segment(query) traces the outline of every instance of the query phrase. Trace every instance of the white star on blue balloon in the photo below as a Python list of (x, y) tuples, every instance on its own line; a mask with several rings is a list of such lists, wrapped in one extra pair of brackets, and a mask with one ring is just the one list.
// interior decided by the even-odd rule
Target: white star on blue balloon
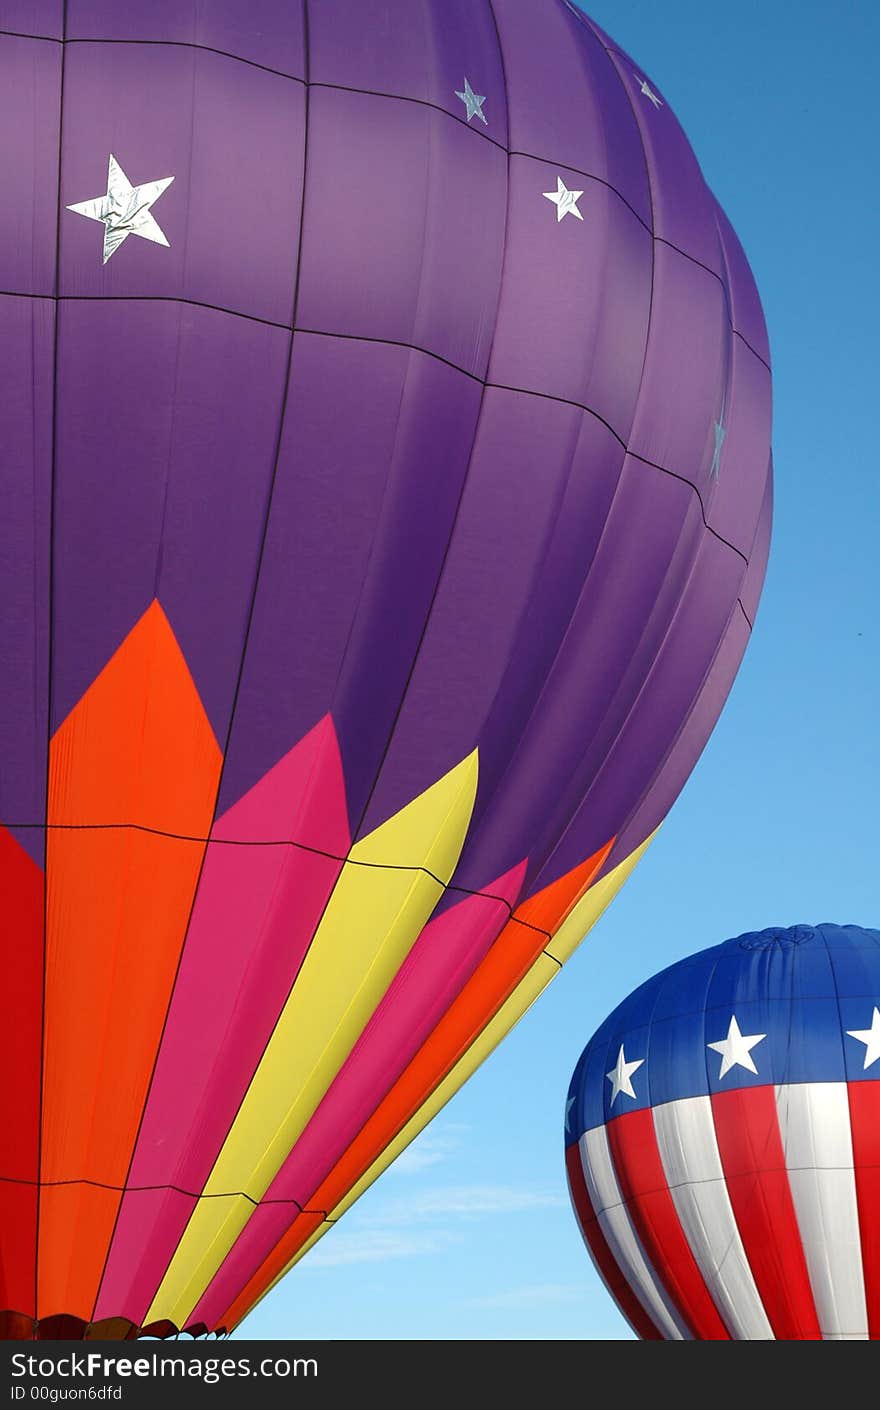
[(751, 1054), (751, 1050), (766, 1038), (767, 1034), (742, 1035), (736, 1016), (732, 1015), (729, 1023), (728, 1032), (724, 1039), (709, 1043), (705, 1046), (722, 1055), (719, 1073), (719, 1080), (724, 1078), (733, 1067), (740, 1066), (754, 1074), (759, 1073)]
[(637, 1095), (632, 1084), (632, 1076), (644, 1063), (644, 1059), (627, 1061), (625, 1056), (624, 1045), (621, 1043), (615, 1067), (606, 1074), (606, 1079), (611, 1083), (612, 1091), (610, 1102), (612, 1106), (621, 1093), (635, 1100)]
[(863, 1030), (847, 1030), (847, 1035), (865, 1045), (863, 1070), (873, 1065), (880, 1057), (880, 1010), (874, 1005), (871, 1027)]

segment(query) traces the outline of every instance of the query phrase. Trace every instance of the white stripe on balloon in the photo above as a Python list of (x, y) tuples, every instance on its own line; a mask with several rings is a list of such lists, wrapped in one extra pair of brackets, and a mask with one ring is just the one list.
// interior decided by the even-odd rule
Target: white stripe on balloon
[(794, 1205), (823, 1339), (862, 1340), (869, 1339), (847, 1086), (845, 1082), (788, 1084), (776, 1088), (777, 1113)]
[(614, 1169), (604, 1125), (584, 1133), (578, 1142), (586, 1185), (599, 1225), (612, 1253), (626, 1280), (648, 1315), (667, 1340), (689, 1340), (693, 1337), (680, 1317), (646, 1255), (627, 1211)]
[(681, 1226), (706, 1286), (732, 1338), (739, 1340), (773, 1340), (774, 1334), (748, 1262), (727, 1189), (717, 1143), (709, 1095), (662, 1103), (653, 1109), (654, 1126), (666, 1178)]

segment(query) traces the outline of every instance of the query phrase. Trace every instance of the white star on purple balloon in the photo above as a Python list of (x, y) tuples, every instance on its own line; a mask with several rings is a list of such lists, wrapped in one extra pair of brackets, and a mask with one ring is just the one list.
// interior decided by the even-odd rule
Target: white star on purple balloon
[(133, 187), (112, 152), (109, 157), (107, 191), (105, 195), (67, 206), (68, 210), (104, 224), (103, 263), (107, 262), (130, 234), (167, 247), (169, 241), (151, 213), (151, 207), (174, 180), (173, 176)]
[(651, 88), (646, 79), (634, 73), (640, 85), (640, 92), (647, 97), (656, 109), (663, 106), (663, 102)]
[(481, 107), (486, 102), (486, 95), (479, 95), (474, 92), (467, 77), (465, 77), (463, 91), (456, 90), (456, 96), (464, 103), (466, 110), (466, 120), (469, 124), (474, 116), (478, 117), (484, 124), (489, 125)]
[(561, 222), (566, 215), (570, 214), (583, 221), (583, 216), (578, 207), (578, 200), (585, 194), (580, 190), (569, 190), (560, 177), (557, 177), (557, 191), (542, 193), (544, 197), (556, 205), (557, 209), (557, 223)]

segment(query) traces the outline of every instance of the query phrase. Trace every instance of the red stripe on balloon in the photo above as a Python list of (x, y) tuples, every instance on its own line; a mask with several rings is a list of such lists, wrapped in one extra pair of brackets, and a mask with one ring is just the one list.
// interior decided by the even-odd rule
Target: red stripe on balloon
[(870, 1339), (880, 1339), (880, 1081), (849, 1082), (848, 1088), (856, 1188), (865, 1293)]
[(766, 1086), (716, 1093), (711, 1098), (716, 1136), (727, 1189), (747, 1259), (768, 1318), (777, 1340), (822, 1339), (789, 1182), (778, 1120), (774, 1086)]
[(603, 1234), (589, 1196), (585, 1180), (579, 1143), (566, 1147), (565, 1157), (570, 1194), (580, 1229), (598, 1271), (622, 1313), (638, 1336), (645, 1340), (663, 1340), (662, 1335), (639, 1302), (626, 1280)]
[(0, 991), (0, 1129), (0, 1271), (0, 1309), (35, 1314), (36, 1184), (38, 1173), (41, 1045), (43, 898), (43, 873), (8, 831), (0, 827), (0, 888), (4, 942), (3, 981)]
[(730, 1336), (719, 1314), (682, 1228), (667, 1182), (656, 1137), (652, 1110), (626, 1112), (608, 1123), (607, 1134), (616, 1175), (629, 1215), (646, 1255), (695, 1338), (702, 1340), (729, 1340)]

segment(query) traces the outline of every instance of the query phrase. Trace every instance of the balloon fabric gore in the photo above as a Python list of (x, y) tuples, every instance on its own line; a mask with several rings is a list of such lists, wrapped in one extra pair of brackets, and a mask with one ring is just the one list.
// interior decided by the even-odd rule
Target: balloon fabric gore
[(566, 1166), (575, 1214), (596, 1267), (632, 1327), (643, 1339), (758, 1340), (880, 1340), (880, 1185), (878, 1179), (880, 1112), (880, 931), (824, 924), (752, 932), (688, 957), (649, 980), (617, 1007), (586, 1046), (571, 1080), (565, 1115)]

